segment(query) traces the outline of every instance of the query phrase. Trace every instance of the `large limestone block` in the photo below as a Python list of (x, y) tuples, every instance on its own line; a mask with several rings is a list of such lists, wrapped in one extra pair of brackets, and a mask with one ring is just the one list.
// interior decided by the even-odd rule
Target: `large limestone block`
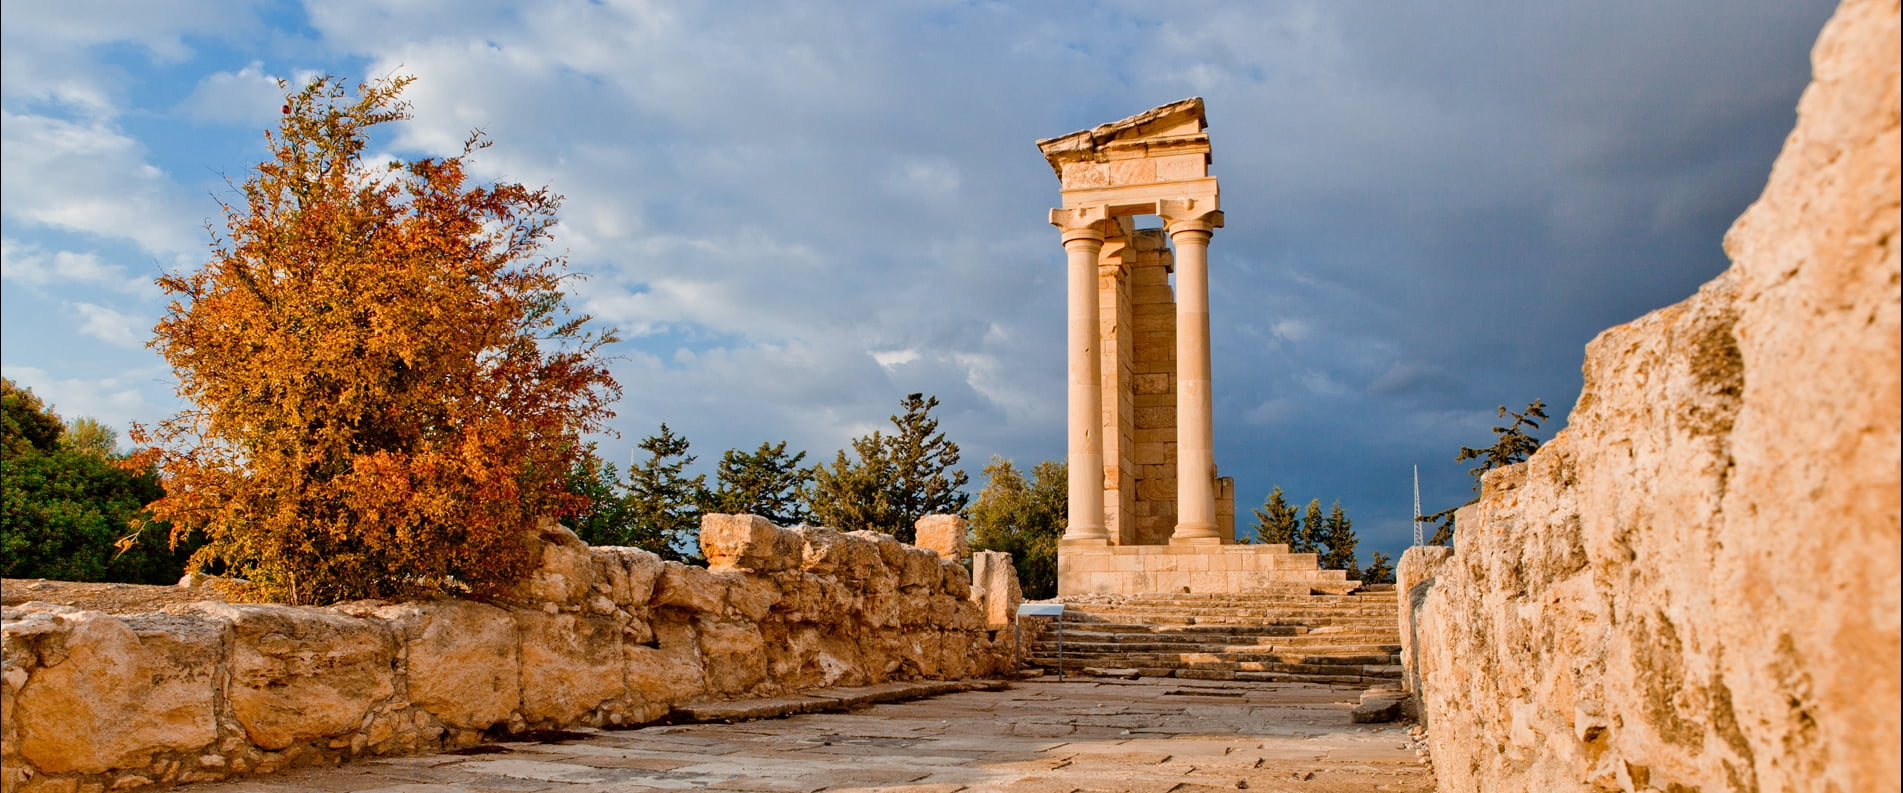
[(844, 533), (823, 529), (807, 531), (803, 560), (803, 570), (820, 575), (832, 575), (846, 581), (862, 581), (877, 577), (889, 575), (883, 566), (880, 538), (896, 544), (889, 536), (863, 531)]
[(835, 578), (828, 576), (824, 577), (802, 572), (796, 577), (789, 577), (781, 581), (782, 599), (778, 605), (787, 622), (839, 625), (859, 610), (860, 604), (852, 589)]
[(1396, 567), (1396, 595), (1399, 601), (1401, 656), (1403, 667), (1403, 685), (1408, 692), (1416, 696), (1420, 693), (1417, 650), (1420, 616), (1428, 594), (1441, 568), (1452, 555), (1452, 549), (1444, 546), (1416, 546), (1405, 551)]
[(973, 558), (973, 595), (982, 597), (981, 603), (987, 628), (994, 630), (1006, 628), (1014, 621), (1017, 608), (1022, 602), (1022, 592), (1010, 554), (996, 551), (978, 551)]
[(915, 524), (916, 546), (931, 550), (944, 559), (961, 562), (969, 558), (968, 537), (968, 523), (957, 515), (940, 514), (921, 517)]
[(942, 580), (939, 586), (939, 590), (955, 598), (966, 599), (970, 597), (972, 582), (972, 573), (961, 563), (947, 559), (941, 562)]
[(773, 580), (763, 576), (732, 573), (715, 573), (716, 577), (727, 579), (727, 610), (732, 615), (750, 622), (758, 622), (766, 618), (770, 612), (782, 599), (782, 592)]
[(800, 565), (803, 559), (803, 539), (798, 533), (778, 528), (765, 518), (754, 515), (715, 514), (702, 515), (699, 539), (703, 554), (713, 571), (740, 570), (767, 573), (784, 570)]
[(528, 721), (552, 724), (573, 724), (605, 702), (622, 696), (626, 690), (623, 677), (622, 624), (618, 618), (567, 613), (549, 614), (539, 611), (523, 610), (512, 612), (518, 627), (521, 659), (521, 712)]
[(566, 604), (581, 604), (591, 593), (591, 588), (595, 581), (595, 566), (588, 546), (566, 527), (551, 519), (544, 519), (538, 524), (539, 563), (519, 588), (520, 596), (528, 600)]
[(706, 569), (674, 562), (666, 562), (656, 584), (653, 605), (657, 607), (668, 607), (708, 613), (719, 613), (725, 605), (731, 578), (716, 575)]
[(698, 699), (707, 690), (706, 671), (700, 660), (697, 647), (664, 648), (631, 645), (624, 647), (623, 666), (630, 695), (638, 698), (653, 710), (650, 717), (664, 715), (668, 707)]
[(898, 566), (899, 574), (897, 584), (901, 589), (938, 591), (943, 582), (942, 559), (938, 554), (928, 549), (902, 544), (897, 544), (901, 550)]
[(652, 599), (657, 582), (665, 566), (658, 555), (646, 550), (631, 547), (603, 546), (590, 549), (597, 571), (597, 580), (607, 585), (609, 598), (620, 608), (637, 610), (646, 608)]
[[(8, 642), (9, 654), (28, 649), (37, 659), (8, 658), (10, 673), (22, 659), (35, 667), (11, 699), (20, 755), (46, 773), (99, 773), (112, 769), (145, 766), (159, 753), (200, 750), (216, 740), (215, 687), (224, 646), (224, 625), (213, 620), (172, 615), (142, 615), (123, 620), (94, 611), (48, 618), (30, 642)], [(9, 674), (8, 688), (18, 682)], [(18, 623), (8, 624), (10, 635)]]
[(763, 637), (759, 626), (752, 621), (709, 619), (704, 618), (699, 621), (699, 637), (702, 661), (705, 667), (708, 685), (711, 690), (725, 696), (744, 695), (766, 679), (767, 661)]
[(458, 728), (482, 730), (507, 720), (520, 704), (522, 679), (518, 629), (510, 612), (492, 606), (460, 600), (445, 600), (379, 609), (378, 616), (390, 621), (406, 641), (408, 698), (447, 725)]
[(358, 729), (370, 708), (394, 695), (395, 638), (390, 628), (379, 621), (354, 618), (328, 610), (274, 605), (207, 603), (196, 606), (205, 613), (229, 621), (232, 635), (226, 693), (233, 713), (254, 744), (266, 750), (280, 750), (302, 740), (340, 735)]

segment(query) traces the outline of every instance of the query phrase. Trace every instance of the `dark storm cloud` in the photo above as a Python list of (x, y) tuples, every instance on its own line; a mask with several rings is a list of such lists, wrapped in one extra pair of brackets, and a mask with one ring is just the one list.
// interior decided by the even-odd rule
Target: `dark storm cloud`
[[(908, 391), (937, 393), (944, 423), (974, 473), (994, 453), (1028, 465), (1063, 455), (1063, 255), (1044, 213), (1058, 201), (1056, 180), (1033, 143), (1193, 95), (1205, 97), (1227, 222), (1210, 248), (1217, 461), (1236, 480), (1243, 517), (1277, 483), (1295, 499), (1340, 499), (1371, 547), (1398, 552), (1407, 532), (1409, 465), (1419, 462), (1430, 511), (1469, 496), (1455, 449), (1488, 442), (1495, 407), (1545, 398), (1557, 428), (1577, 395), (1582, 347), (1597, 331), (1683, 298), (1726, 265), (1719, 239), (1761, 187), (1808, 76), (1807, 52), (1831, 7), (1820, 0), (1668, 3), (824, 3), (724, 5), (580, 2), (456, 4), (354, 0), (313, 5), (304, 18), (266, 21), (270, 37), (295, 37), (323, 63), (353, 63), (359, 77), (411, 72), (416, 116), (388, 146), (399, 155), (452, 153), (472, 126), (497, 142), (477, 160), (478, 176), (549, 185), (567, 196), (558, 243), (591, 279), (575, 288), (578, 303), (627, 332), (616, 370), (626, 391), (607, 453), (621, 458), (662, 420), (688, 435), (706, 463), (725, 449), (785, 438), (820, 458), (882, 423)], [(80, 84), (106, 57), (78, 44), (58, 52), (62, 86), (7, 72), (8, 153), (57, 150), (22, 137), (73, 119), (17, 115), (60, 96), (96, 137), (124, 143), (126, 174), (242, 173), (258, 152), (234, 147), (230, 162), (169, 159), (202, 131), (137, 98), (173, 95), (219, 111), (219, 86), (312, 67), (231, 38), (224, 61), (170, 61), (152, 75), (192, 73), (199, 87)], [(76, 395), (107, 392), (114, 371), (152, 365), (74, 350), (11, 302), (5, 336), (9, 370), (45, 373)], [(49, 222), (20, 209), (68, 198), (191, 194), (102, 181), (7, 185), (9, 251), (104, 251), (39, 233)], [(7, 41), (65, 41), (9, 8)], [(77, 157), (45, 164), (49, 172), (93, 172)], [(166, 247), (120, 230), (121, 244)], [(72, 371), (70, 361), (99, 361), (91, 374)]]

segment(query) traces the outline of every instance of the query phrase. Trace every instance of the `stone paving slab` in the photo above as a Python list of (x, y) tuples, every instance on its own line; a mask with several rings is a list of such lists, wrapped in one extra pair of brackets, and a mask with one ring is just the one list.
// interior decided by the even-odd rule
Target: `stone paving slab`
[(190, 793), (541, 793), (637, 793), (678, 790), (790, 793), (881, 791), (888, 793), (1025, 793), (1258, 791), (1430, 793), (1435, 780), (1414, 754), (1416, 746), (1401, 726), (1351, 724), (1350, 715), (1360, 689), (1308, 684), (1250, 684), (1215, 681), (1112, 681), (1039, 678), (998, 690), (961, 691), (926, 700), (877, 704), (847, 712), (806, 713), (768, 720), (679, 724), (623, 730), (575, 730), (576, 737), (548, 742), (492, 744), (473, 752), (371, 760), (334, 768), (300, 769), (266, 777), (184, 787)]

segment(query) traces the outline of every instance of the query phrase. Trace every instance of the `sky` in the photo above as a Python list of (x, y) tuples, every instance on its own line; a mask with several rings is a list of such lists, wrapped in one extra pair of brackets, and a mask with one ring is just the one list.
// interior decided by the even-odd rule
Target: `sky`
[(600, 451), (623, 464), (662, 421), (690, 440), (706, 473), (723, 450), (785, 440), (817, 461), (886, 423), (907, 393), (927, 392), (974, 482), (994, 454), (1028, 466), (1065, 455), (1064, 253), (1048, 217), (1059, 185), (1034, 143), (1195, 95), (1204, 98), (1226, 221), (1209, 248), (1216, 463), (1237, 481), (1240, 522), (1278, 484), (1294, 502), (1339, 500), (1370, 550), (1396, 555), (1410, 543), (1411, 466), (1419, 465), (1423, 507), (1430, 513), (1472, 497), (1458, 447), (1489, 444), (1496, 408), (1544, 399), (1557, 431), (1578, 396), (1583, 347), (1599, 331), (1682, 299), (1726, 267), (1722, 233), (1760, 192), (1809, 76), (1809, 49), (1833, 6), (1818, 0), (1614, 0), (1602, 3), (1150, 2), (870, 2), (713, 3), (437, 0), (44, 2), (7, 0), (0, 7), (0, 370), (71, 417), (152, 424), (180, 409), (170, 368), (146, 344), (168, 301), (152, 280), (207, 260), (219, 209), (260, 160), (283, 98), (276, 82), (330, 73), (355, 81), (406, 73), (414, 116), (372, 142), (377, 159), (452, 155), (472, 128), (494, 140), (473, 165), (476, 178), (547, 186), (566, 197), (554, 246), (580, 274), (569, 303), (622, 333), (611, 367), (624, 391)]

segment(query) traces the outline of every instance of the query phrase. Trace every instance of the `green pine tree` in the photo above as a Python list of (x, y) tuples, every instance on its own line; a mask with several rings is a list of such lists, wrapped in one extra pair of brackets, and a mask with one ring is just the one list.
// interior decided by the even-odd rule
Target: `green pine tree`
[(889, 417), (896, 430), (890, 437), (878, 432), (852, 440), (854, 454), (851, 458), (842, 450), (832, 465), (813, 468), (813, 484), (807, 506), (815, 523), (843, 530), (872, 530), (891, 534), (905, 542), (913, 541), (916, 520), (930, 514), (963, 514), (971, 496), (963, 490), (969, 479), (957, 466), (960, 448), (937, 429), (938, 423), (929, 413), (940, 402), (916, 392), (904, 398), (905, 415)]
[(1320, 566), (1325, 569), (1339, 569), (1349, 571), (1351, 580), (1358, 575), (1355, 550), (1358, 540), (1351, 523), (1337, 499), (1322, 524), (1319, 540), (1322, 547), (1320, 561)]
[(608, 546), (628, 544), (630, 527), (633, 521), (631, 508), (626, 496), (626, 487), (615, 465), (599, 458), (596, 444), (588, 442), (569, 475), (569, 492), (582, 496), (588, 505), (575, 515), (563, 519), (562, 523), (591, 545)]
[(800, 465), (807, 453), (803, 451), (789, 456), (786, 452), (786, 441), (775, 444), (763, 442), (755, 452), (749, 453), (734, 449), (724, 452), (718, 465), (716, 489), (709, 494), (708, 501), (702, 508), (707, 512), (760, 515), (780, 526), (790, 527), (806, 523), (810, 517), (805, 507), (805, 490), (810, 486), (812, 471)]
[(1044, 461), (1033, 467), (1031, 480), (1027, 482), (1011, 460), (995, 456), (983, 470), (987, 482), (969, 509), (974, 550), (1002, 551), (1011, 554), (1026, 599), (1046, 599), (1056, 595), (1057, 547), (1067, 524), (1068, 487), (1067, 466), (1063, 461)]
[(1294, 508), (1286, 502), (1282, 489), (1277, 485), (1266, 499), (1263, 507), (1253, 510), (1255, 518), (1254, 536), (1244, 541), (1263, 544), (1281, 544), (1294, 546), (1300, 525), (1300, 519)]
[(1537, 429), (1542, 425), (1534, 419), (1544, 420), (1548, 418), (1542, 399), (1536, 399), (1528, 404), (1524, 412), (1511, 412), (1503, 405), (1497, 408), (1500, 418), (1512, 417), (1513, 421), (1505, 426), (1495, 426), (1496, 440), (1491, 446), (1479, 449), (1462, 446), (1454, 461), (1460, 462), (1475, 458), (1481, 462), (1468, 471), (1474, 480), (1472, 487), (1475, 496), (1463, 504), (1428, 515), (1418, 516), (1418, 520), (1436, 524), (1436, 529), (1428, 544), (1445, 546), (1451, 544), (1455, 527), (1455, 514), (1459, 509), (1479, 501), (1482, 477), (1487, 471), (1525, 461), (1539, 448), (1541, 441), (1528, 433), (1525, 429)]
[(1291, 545), (1291, 552), (1321, 554), (1325, 548), (1323, 539), (1326, 528), (1326, 521), (1318, 499), (1313, 499), (1308, 503), (1301, 525), (1295, 528)]
[(615, 544), (635, 546), (657, 553), (665, 559), (689, 562), (699, 561), (697, 536), (701, 511), (698, 505), (707, 501), (704, 475), (685, 476), (684, 470), (698, 458), (689, 454), (690, 443), (662, 422), (659, 434), (644, 439), (637, 447), (649, 454), (645, 460), (638, 460), (629, 468), (626, 493), (627, 521)]
[(1394, 583), (1394, 571), (1391, 558), (1386, 554), (1380, 551), (1375, 551), (1369, 565), (1362, 573), (1360, 579), (1365, 583), (1371, 584)]

